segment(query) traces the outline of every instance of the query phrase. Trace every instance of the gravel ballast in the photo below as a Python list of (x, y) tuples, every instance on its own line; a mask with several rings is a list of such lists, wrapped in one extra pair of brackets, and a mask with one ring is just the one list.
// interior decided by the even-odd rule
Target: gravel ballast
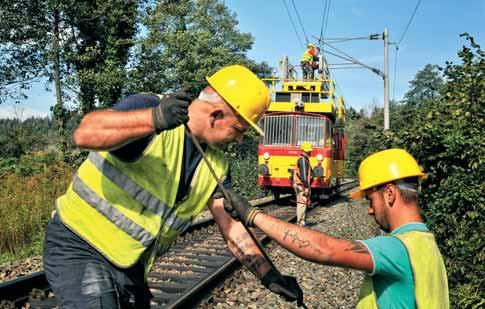
[[(271, 243), (268, 252), (274, 263), (282, 273), (296, 277), (304, 293), (304, 303), (309, 308), (354, 308), (357, 300), (359, 289), (363, 279), (363, 272), (342, 268), (319, 265), (302, 259), (292, 254), (275, 243)], [(321, 206), (314, 208), (307, 218), (308, 227), (315, 230), (321, 231), (342, 239), (365, 239), (379, 234), (380, 232), (372, 217), (368, 216), (366, 205), (361, 202), (348, 202), (343, 197), (326, 206)], [(262, 286), (257, 278), (243, 267), (235, 276), (227, 279), (221, 287), (214, 291), (211, 298), (199, 306), (203, 308), (295, 308), (295, 303), (287, 302)]]

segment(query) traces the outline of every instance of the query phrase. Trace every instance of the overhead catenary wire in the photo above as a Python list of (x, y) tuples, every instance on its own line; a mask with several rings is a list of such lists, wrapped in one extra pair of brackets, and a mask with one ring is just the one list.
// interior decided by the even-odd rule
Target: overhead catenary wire
[(328, 4), (326, 16), (325, 23), (325, 29), (322, 37), (324, 37), (326, 34), (328, 25), (330, 9), (331, 4), (331, 0), (328, 0)]
[(357, 40), (369, 40), (369, 36), (365, 36), (365, 37), (346, 38), (323, 38), (322, 36), (322, 41), (325, 42), (338, 43), (350, 41)]
[(383, 74), (380, 70), (373, 67), (367, 65), (354, 58), (341, 50), (328, 43), (323, 43), (326, 45), (330, 47), (340, 53), (344, 55), (344, 56), (333, 53), (327, 50), (326, 53), (337, 57), (348, 61), (362, 66), (381, 76), (383, 76)]
[(415, 7), (403, 32), (397, 44), (395, 44), (395, 52), (394, 67), (393, 88), (393, 101), (395, 101), (395, 91), (396, 87), (397, 71), (397, 64), (399, 47), (405, 36), (412, 22), (422, 0), (418, 0), (418, 1)]
[(392, 99), (395, 103), (395, 95), (396, 83), (397, 69), (398, 53), (398, 49), (396, 45), (395, 50), (394, 68), (393, 86)]
[(295, 11), (301, 27), (305, 38), (307, 44), (309, 42), (308, 37), (305, 30), (304, 26), (299, 13), (294, 1), (295, 0), (291, 0), (293, 7)]
[(367, 69), (364, 67), (351, 66), (345, 67), (330, 67), (329, 65), (329, 69), (335, 70), (344, 69)]
[(293, 28), (297, 37), (299, 41), (302, 46), (303, 48), (304, 46), (304, 45), (299, 35), (295, 25), (291, 16), (291, 14), (288, 7), (286, 3), (286, 0), (282, 0), (286, 9), (287, 13)]
[(416, 13), (421, 2), (421, 0), (418, 0), (418, 1), (412, 14), (401, 37), (396, 46), (398, 48), (400, 44), (404, 38), (414, 17)]
[[(322, 21), (320, 34), (320, 38), (324, 39), (323, 38), (326, 34), (328, 23), (331, 0), (325, 0), (325, 4), (323, 8)], [(322, 54), (325, 46), (323, 45), (321, 46), (322, 50)]]
[(321, 0), (324, 1), (322, 17), (322, 20), (320, 33), (320, 37), (323, 38), (324, 27), (325, 23), (325, 19), (326, 11), (328, 3), (328, 0)]

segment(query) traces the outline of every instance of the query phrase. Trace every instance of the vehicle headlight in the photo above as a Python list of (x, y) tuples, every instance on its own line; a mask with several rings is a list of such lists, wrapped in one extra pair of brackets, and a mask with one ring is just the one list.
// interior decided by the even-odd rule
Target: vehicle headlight
[(269, 153), (267, 152), (266, 151), (263, 155), (263, 158), (266, 160), (268, 160), (270, 157)]
[(322, 154), (318, 154), (316, 157), (317, 161), (321, 162), (322, 160), (323, 162), (323, 155)]

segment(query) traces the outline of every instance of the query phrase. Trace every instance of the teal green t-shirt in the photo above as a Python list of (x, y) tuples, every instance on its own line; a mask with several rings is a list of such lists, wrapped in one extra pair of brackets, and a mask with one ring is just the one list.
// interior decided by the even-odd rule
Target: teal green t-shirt
[(403, 243), (397, 238), (391, 236), (412, 231), (429, 231), (427, 227), (424, 223), (410, 223), (399, 227), (386, 236), (380, 236), (361, 241), (368, 249), (374, 261), (374, 269), (371, 275), (379, 308), (415, 308), (414, 289), (414, 282), (413, 275), (407, 251)]

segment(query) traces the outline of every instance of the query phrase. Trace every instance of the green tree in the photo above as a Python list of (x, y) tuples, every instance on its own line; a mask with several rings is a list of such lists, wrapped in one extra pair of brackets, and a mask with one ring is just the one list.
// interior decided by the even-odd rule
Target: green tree
[(68, 81), (68, 86), (78, 94), (79, 103), (82, 114), (91, 111), (98, 105), (102, 107), (110, 107), (119, 100), (123, 92), (126, 81), (126, 67), (129, 57), (129, 52), (134, 43), (134, 37), (136, 33), (136, 23), (138, 2), (134, 0), (76, 1), (69, 0), (64, 0), (63, 16), (71, 34), (64, 46), (67, 63), (72, 64), (74, 75)]
[(416, 113), (420, 113), (420, 109), (424, 106), (439, 99), (441, 90), (445, 84), (441, 75), (440, 68), (436, 65), (427, 64), (423, 69), (417, 72), (413, 80), (409, 81), (410, 87), (404, 96), (404, 100), (400, 104), (396, 104), (392, 107), (391, 122), (393, 130), (396, 131), (403, 129), (407, 126), (412, 123)]
[(413, 80), (409, 82), (410, 84), (410, 89), (406, 93), (404, 97), (407, 104), (415, 106), (420, 106), (423, 102), (436, 100), (439, 96), (444, 83), (443, 79), (441, 78), (438, 65), (427, 64), (423, 69), (417, 72)]
[(247, 58), (246, 53), (253, 45), (253, 37), (247, 33), (241, 33), (236, 27), (238, 23), (235, 14), (230, 12), (223, 2), (216, 0), (184, 0), (180, 1), (160, 1), (146, 8), (142, 21), (147, 30), (147, 34), (136, 48), (131, 75), (130, 91), (145, 91), (158, 93), (173, 90), (184, 89), (195, 95), (205, 83), (204, 77), (225, 65), (238, 63), (246, 65), (258, 73), (269, 75), (270, 69), (266, 63), (257, 64)]
[(26, 92), (32, 83), (47, 75), (48, 56), (45, 51), (49, 49), (50, 42), (49, 37), (50, 23), (48, 13), (49, 10), (47, 1), (30, 1), (21, 0), (17, 1), (0, 1), (0, 55), (0, 103), (7, 99), (19, 100), (26, 97)]
[(139, 2), (134, 0), (125, 1), (119, 0), (92, 1), (54, 0), (42, 0), (32, 1), (0, 1), (0, 50), (4, 56), (0, 62), (0, 100), (17, 95), (25, 98), (25, 91), (17, 91), (29, 89), (32, 82), (46, 77), (49, 82), (55, 80), (57, 73), (69, 90), (78, 95), (81, 110), (85, 112), (93, 110), (97, 103), (103, 107), (112, 106), (121, 96), (126, 79), (126, 66), (128, 61), (130, 48), (134, 43), (137, 13)]

